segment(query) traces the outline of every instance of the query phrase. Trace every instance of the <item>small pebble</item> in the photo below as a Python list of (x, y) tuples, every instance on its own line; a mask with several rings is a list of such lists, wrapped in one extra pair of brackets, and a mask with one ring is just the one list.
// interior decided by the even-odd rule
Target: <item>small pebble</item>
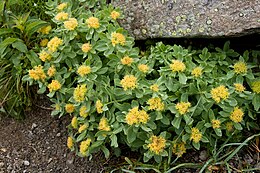
[(57, 135), (55, 136), (60, 137), (61, 135), (61, 133), (57, 133)]
[(0, 162), (0, 168), (3, 167), (4, 167), (4, 162)]
[(26, 166), (29, 166), (30, 165), (29, 161), (25, 160), (27, 161), (25, 161), (22, 163)]
[(31, 127), (32, 130), (37, 127), (37, 124), (33, 123)]
[(204, 150), (200, 152), (199, 158), (203, 161), (205, 161), (207, 158), (207, 152), (208, 151)]

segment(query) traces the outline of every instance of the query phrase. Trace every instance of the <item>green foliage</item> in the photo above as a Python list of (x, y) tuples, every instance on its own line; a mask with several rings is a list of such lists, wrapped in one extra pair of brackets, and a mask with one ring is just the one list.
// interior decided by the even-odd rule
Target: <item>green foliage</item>
[[(30, 12), (30, 15), (41, 19), (44, 20), (49, 20), (50, 18), (49, 16), (45, 14), (46, 8), (45, 3), (49, 0), (3, 0), (2, 4), (4, 4), (7, 10), (10, 11), (16, 15), (19, 15)], [(0, 6), (1, 8), (1, 4)]]
[(52, 20), (56, 25), (49, 35), (50, 40), (46, 47), (42, 49), (38, 60), (42, 60), (41, 65), (34, 66), (23, 79), (32, 83), (37, 81), (40, 89), (38, 93), (48, 92), (49, 97), (54, 104), (55, 109), (51, 114), (62, 116), (68, 113), (73, 118), (69, 127), (68, 147), (80, 156), (88, 156), (99, 150), (103, 151), (107, 158), (110, 154), (110, 150), (106, 147), (112, 148), (116, 154), (120, 154), (120, 145), (127, 145), (131, 149), (141, 153), (145, 162), (153, 158), (158, 164), (167, 158), (170, 164), (173, 154), (178, 158), (190, 148), (200, 149), (201, 146), (214, 146), (214, 141), (223, 141), (231, 135), (234, 141), (239, 139), (242, 129), (260, 128), (256, 122), (259, 111), (259, 72), (253, 72), (258, 66), (249, 59), (253, 56), (247, 50), (242, 56), (230, 49), (228, 41), (222, 49), (218, 48), (214, 51), (209, 51), (206, 47), (202, 50), (191, 50), (176, 45), (172, 46), (158, 43), (146, 55), (140, 55), (138, 48), (133, 47), (134, 39), (128, 36), (126, 31), (118, 25), (117, 20), (119, 11), (111, 6), (95, 9), (85, 10), (91, 7), (90, 3), (98, 1), (67, 1), (60, 5), (58, 1), (48, 2), (49, 15), (53, 16)]
[[(17, 16), (3, 8), (1, 17), (3, 24), (0, 29), (0, 60), (1, 74), (0, 87), (1, 91), (0, 100), (0, 105), (3, 110), (7, 113), (16, 118), (22, 118), (25, 107), (30, 105), (30, 99), (29, 86), (26, 82), (22, 82), (22, 77), (26, 74), (27, 70), (36, 65), (35, 61), (39, 60), (38, 59), (37, 55), (32, 49), (38, 40), (36, 31), (49, 24), (41, 20), (37, 19), (30, 18), (29, 13)], [(5, 1), (1, 2), (4, 3)]]

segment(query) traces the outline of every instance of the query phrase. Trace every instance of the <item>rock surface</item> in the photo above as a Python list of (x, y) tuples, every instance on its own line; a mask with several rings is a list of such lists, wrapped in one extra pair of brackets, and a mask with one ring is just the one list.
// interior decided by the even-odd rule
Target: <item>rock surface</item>
[(123, 20), (119, 21), (122, 26), (133, 36), (138, 40), (150, 38), (161, 38), (184, 37), (207, 37), (240, 36), (255, 33), (260, 33), (260, 0), (112, 0), (112, 4), (122, 10), (125, 17)]

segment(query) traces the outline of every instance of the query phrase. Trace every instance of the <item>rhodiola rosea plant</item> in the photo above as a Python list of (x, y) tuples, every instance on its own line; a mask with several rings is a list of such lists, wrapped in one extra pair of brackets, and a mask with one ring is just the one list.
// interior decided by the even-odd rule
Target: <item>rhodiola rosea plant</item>
[[(69, 148), (80, 156), (88, 156), (101, 149), (108, 158), (111, 148), (115, 153), (120, 154), (120, 146), (125, 145), (131, 149), (140, 152), (143, 156), (145, 163), (153, 157), (156, 162), (161, 162), (164, 157), (172, 157), (172, 153), (179, 158), (191, 148), (200, 149), (201, 145), (214, 145), (216, 139), (223, 140), (232, 134), (235, 139), (244, 128), (259, 128), (256, 122), (259, 111), (260, 89), (259, 73), (252, 71), (258, 66), (250, 61), (252, 55), (246, 51), (242, 56), (229, 48), (229, 43), (225, 44), (223, 50), (218, 48), (211, 53), (206, 47), (202, 50), (191, 50), (176, 45), (172, 46), (158, 43), (145, 55), (141, 55), (138, 48), (134, 47), (134, 39), (128, 35), (126, 31), (118, 25), (117, 19), (122, 18), (121, 12), (111, 6), (105, 6), (89, 1), (79, 1), (49, 2), (49, 14), (53, 17), (53, 21), (56, 25), (48, 36), (49, 40), (39, 54), (40, 63), (32, 69), (28, 71), (28, 75), (23, 79), (39, 85), (39, 93), (47, 93), (54, 105), (53, 116), (69, 114), (72, 123), (68, 126), (69, 134), (67, 143)], [(101, 8), (91, 8), (95, 5)]]

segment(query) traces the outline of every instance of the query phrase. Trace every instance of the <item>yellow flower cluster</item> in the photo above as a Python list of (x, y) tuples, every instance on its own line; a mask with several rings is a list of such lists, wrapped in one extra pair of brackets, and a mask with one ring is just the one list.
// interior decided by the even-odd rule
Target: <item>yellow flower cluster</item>
[(75, 106), (72, 104), (66, 104), (65, 107), (66, 112), (69, 113), (73, 113), (75, 109)]
[(38, 33), (39, 32), (43, 34), (49, 34), (50, 30), (51, 32), (52, 27), (49, 25), (44, 27), (40, 28), (42, 29), (39, 29)]
[(82, 65), (78, 68), (77, 73), (82, 77), (90, 73), (91, 71), (91, 67), (90, 66)]
[(77, 117), (74, 116), (71, 121), (71, 125), (75, 130), (77, 128), (78, 122)]
[(78, 130), (79, 133), (81, 133), (85, 130), (87, 129), (87, 125), (85, 124), (84, 124), (80, 126)]
[(83, 85), (77, 85), (77, 86), (74, 90), (73, 97), (76, 102), (81, 102), (85, 100), (85, 95), (87, 91), (87, 89), (86, 84), (81, 84)]
[(234, 72), (237, 74), (246, 73), (247, 71), (247, 67), (246, 63), (240, 61), (236, 63), (235, 63), (233, 67), (234, 68)]
[(87, 43), (83, 44), (81, 48), (84, 53), (88, 53), (92, 48), (92, 45), (90, 43)]
[(42, 41), (41, 39), (40, 46), (42, 47), (46, 47), (48, 43), (49, 40), (47, 39), (43, 39)]
[(130, 109), (126, 116), (125, 121), (126, 119), (127, 124), (129, 124), (130, 125), (143, 123), (143, 124), (147, 123), (150, 118), (146, 111), (144, 110), (140, 110), (139, 112), (138, 107), (133, 107), (135, 108)]
[(233, 123), (232, 122), (228, 122), (227, 121), (226, 126), (227, 131), (232, 131), (233, 129)]
[(157, 136), (153, 135), (150, 139), (151, 143), (149, 144), (148, 145), (149, 150), (153, 152), (158, 155), (159, 153), (163, 151), (166, 145), (166, 139), (165, 139), (162, 137), (161, 136)]
[(59, 4), (56, 8), (60, 11), (64, 10), (67, 6), (69, 4), (65, 3), (60, 3), (62, 4)]
[(63, 12), (58, 13), (55, 17), (55, 20), (61, 21), (62, 20), (67, 20), (69, 15), (70, 14)]
[(39, 54), (39, 57), (44, 63), (47, 59), (48, 61), (51, 60), (52, 57), (51, 54), (45, 51), (41, 51)]
[(112, 11), (110, 15), (111, 18), (115, 20), (120, 17), (120, 13), (116, 11)]
[(108, 122), (107, 118), (103, 117), (100, 119), (100, 120), (99, 124), (98, 129), (102, 131), (110, 131), (111, 129)]
[(124, 65), (131, 66), (131, 65), (133, 62), (133, 58), (128, 57), (130, 56), (126, 56), (121, 59), (121, 63)]
[(186, 68), (185, 64), (181, 61), (177, 60), (172, 60), (172, 64), (171, 62), (170, 67), (172, 71), (173, 72), (183, 72)]
[(179, 142), (181, 143), (176, 143), (173, 145), (173, 149), (172, 150), (173, 154), (174, 154), (178, 157), (182, 157), (183, 154), (186, 153), (186, 149), (185, 144), (184, 142)]
[(55, 80), (51, 80), (53, 81), (49, 84), (48, 85), (49, 91), (51, 92), (56, 91), (60, 89), (61, 89), (61, 85), (59, 81)]
[(242, 110), (238, 107), (235, 107), (233, 111), (234, 112), (231, 112), (230, 118), (233, 122), (238, 123), (239, 123), (243, 120), (243, 116), (244, 114)]
[(211, 95), (214, 100), (218, 103), (222, 100), (220, 99), (222, 99), (226, 100), (224, 99), (228, 98), (229, 95), (228, 90), (225, 86), (221, 85), (221, 86), (211, 89)]
[(89, 28), (91, 28), (98, 29), (100, 27), (99, 20), (99, 19), (95, 17), (91, 17), (87, 19), (86, 22)]
[(80, 153), (84, 156), (86, 156), (86, 153), (90, 145), (91, 141), (91, 139), (89, 138), (87, 139), (86, 140), (81, 142), (80, 147)]
[(50, 40), (47, 45), (48, 49), (50, 52), (54, 52), (58, 50), (57, 49), (63, 42), (61, 39), (55, 36), (55, 37)]
[(148, 72), (149, 68), (146, 64), (140, 64), (139, 63), (138, 68), (141, 72), (146, 73)]
[(77, 19), (73, 18), (69, 18), (67, 22), (66, 20), (64, 23), (64, 27), (69, 30), (75, 30), (75, 29), (78, 25)]
[(137, 86), (137, 78), (133, 75), (126, 75), (121, 81), (120, 83), (125, 91), (129, 89), (135, 89)]
[(191, 103), (189, 102), (179, 102), (181, 103), (177, 103), (175, 107), (181, 115), (182, 115), (188, 112), (189, 107), (191, 107)]
[(201, 67), (197, 67), (192, 70), (192, 75), (195, 77), (200, 77), (202, 74), (202, 68)]
[(245, 89), (245, 87), (243, 85), (239, 83), (235, 83), (234, 86), (235, 86), (235, 90), (239, 92), (243, 92)]
[(200, 130), (195, 127), (194, 127), (190, 130), (192, 130), (190, 138), (191, 142), (192, 140), (196, 143), (197, 143), (201, 140), (202, 136), (202, 133), (199, 131)]
[(81, 117), (86, 118), (88, 116), (87, 107), (86, 106), (82, 106), (80, 109), (80, 112), (79, 113)]
[(74, 141), (73, 143), (73, 141), (72, 137), (69, 136), (67, 139), (67, 147), (70, 149), (72, 149)]
[(55, 75), (56, 71), (55, 65), (54, 67), (53, 65), (48, 69), (47, 73), (49, 77), (53, 77)]
[(159, 90), (159, 86), (156, 84), (154, 84), (150, 86), (150, 89), (154, 92), (158, 92)]
[(45, 80), (46, 76), (44, 72), (43, 67), (40, 65), (36, 66), (32, 69), (30, 70), (29, 71), (29, 77), (35, 80)]
[(113, 46), (116, 46), (116, 44), (120, 44), (120, 45), (124, 46), (126, 41), (125, 36), (123, 34), (115, 32), (114, 31), (111, 35), (111, 41)]
[(96, 103), (96, 107), (97, 113), (101, 114), (102, 112), (103, 114), (103, 105), (101, 101), (99, 100), (97, 100)]
[(161, 98), (156, 97), (154, 98), (149, 99), (147, 103), (148, 103), (149, 107), (149, 110), (153, 110), (162, 111), (164, 110), (164, 104), (161, 99)]
[(220, 124), (221, 124), (220, 120), (216, 119), (213, 119), (211, 122), (213, 130), (214, 129), (220, 128)]
[(256, 81), (252, 83), (252, 88), (253, 92), (257, 93), (258, 95), (260, 92), (260, 80)]

